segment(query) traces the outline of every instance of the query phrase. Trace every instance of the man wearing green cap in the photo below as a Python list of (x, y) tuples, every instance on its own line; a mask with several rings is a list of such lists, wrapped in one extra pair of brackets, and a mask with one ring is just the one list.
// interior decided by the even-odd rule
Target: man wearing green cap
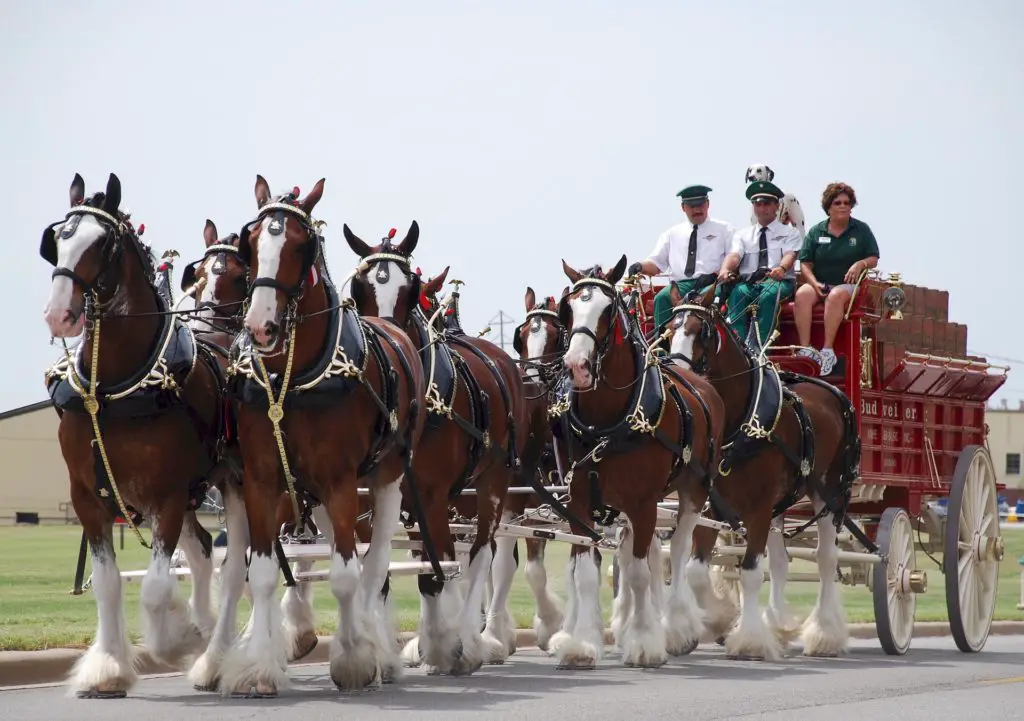
[(760, 271), (753, 282), (738, 282), (727, 299), (727, 313), (729, 321), (741, 338), (746, 340), (750, 329), (751, 305), (756, 306), (758, 336), (748, 343), (754, 349), (769, 343), (781, 304), (794, 296), (796, 277), (794, 267), (802, 243), (799, 231), (794, 227), (781, 223), (778, 219), (780, 203), (785, 194), (770, 181), (756, 181), (747, 186), (746, 197), (752, 202), (756, 223), (737, 232), (734, 236), (729, 253), (723, 265), (727, 272), (737, 271), (741, 276)]
[(710, 187), (702, 185), (690, 185), (677, 193), (687, 220), (666, 230), (660, 235), (650, 256), (642, 262), (635, 262), (627, 269), (630, 276), (641, 272), (647, 275), (668, 274), (671, 283), (654, 296), (654, 327), (661, 327), (671, 316), (670, 292), (673, 282), (682, 295), (694, 290), (702, 291), (714, 284), (716, 275), (725, 278), (722, 265), (731, 246), (735, 230), (730, 223), (708, 217)]

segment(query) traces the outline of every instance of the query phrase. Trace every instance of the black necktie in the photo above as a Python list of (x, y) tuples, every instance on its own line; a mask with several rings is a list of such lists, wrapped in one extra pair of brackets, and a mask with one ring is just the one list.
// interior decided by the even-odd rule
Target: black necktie
[(767, 239), (766, 235), (767, 231), (767, 227), (762, 227), (760, 231), (759, 244), (759, 253), (758, 268), (768, 268), (768, 256)]
[(697, 227), (695, 224), (690, 235), (687, 260), (684, 272), (684, 274), (687, 278), (692, 277), (695, 270), (696, 258)]

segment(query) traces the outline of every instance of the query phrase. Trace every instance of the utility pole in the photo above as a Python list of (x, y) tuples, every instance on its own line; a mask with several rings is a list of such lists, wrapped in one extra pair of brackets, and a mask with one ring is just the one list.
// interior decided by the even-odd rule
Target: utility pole
[(504, 327), (506, 323), (511, 324), (514, 319), (506, 315), (503, 310), (499, 310), (499, 313), (488, 322), (488, 332), (491, 328), (491, 325), (497, 322), (499, 326), (499, 345), (503, 350), (505, 347), (505, 342)]

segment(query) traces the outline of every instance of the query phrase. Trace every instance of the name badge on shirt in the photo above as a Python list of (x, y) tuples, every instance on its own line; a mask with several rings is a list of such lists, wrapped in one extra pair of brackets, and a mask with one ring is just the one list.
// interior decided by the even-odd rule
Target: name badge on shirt
[(830, 237), (819, 237), (817, 242), (819, 243), (817, 244), (828, 244), (832, 241)]

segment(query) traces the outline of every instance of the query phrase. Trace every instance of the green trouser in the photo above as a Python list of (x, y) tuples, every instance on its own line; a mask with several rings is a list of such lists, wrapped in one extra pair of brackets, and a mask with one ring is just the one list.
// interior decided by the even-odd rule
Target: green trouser
[[(671, 316), (672, 303), (670, 298), (671, 284), (668, 284), (654, 296), (654, 320), (655, 328), (660, 328)], [(684, 296), (689, 292), (694, 290), (698, 279), (694, 278), (675, 281), (675, 284), (680, 294)], [(715, 282), (711, 282), (698, 290), (702, 293), (712, 286)]]
[(738, 283), (731, 292), (727, 301), (727, 313), (730, 323), (741, 339), (747, 340), (751, 315), (747, 308), (753, 304), (757, 304), (757, 328), (759, 335), (759, 344), (751, 338), (749, 345), (753, 347), (767, 343), (774, 328), (780, 304), (794, 297), (795, 281), (788, 279), (777, 281), (770, 278), (766, 278), (756, 284)]

